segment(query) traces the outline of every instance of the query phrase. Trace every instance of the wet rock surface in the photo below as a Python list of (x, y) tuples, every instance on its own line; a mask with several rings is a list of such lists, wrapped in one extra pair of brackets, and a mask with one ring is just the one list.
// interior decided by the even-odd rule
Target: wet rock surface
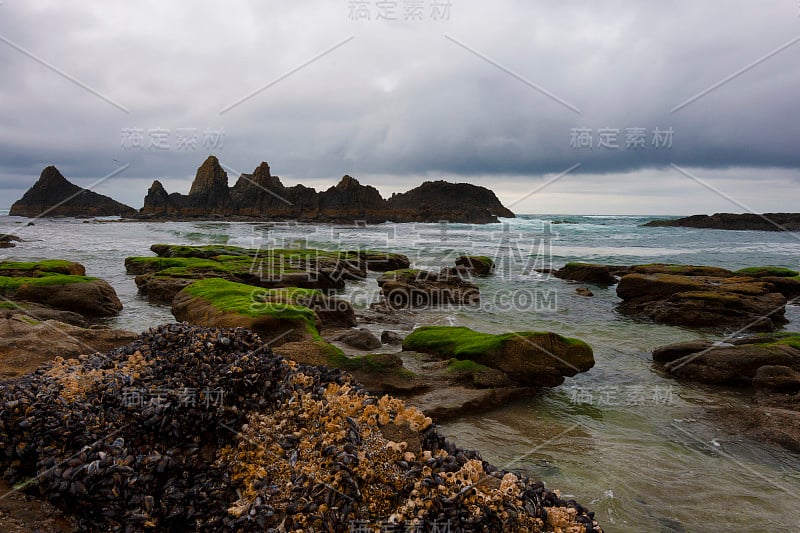
[(564, 501), (542, 484), (493, 467), (476, 452), (459, 449), (440, 436), (424, 413), (388, 396), (379, 399), (364, 394), (346, 372), (300, 365), (273, 355), (255, 334), (245, 330), (216, 330), (177, 324), (155, 328), (129, 345), (104, 353), (81, 356), (78, 360), (56, 359), (34, 373), (0, 384), (0, 466), (7, 482), (35, 491), (72, 516), (82, 530), (123, 531), (349, 531), (355, 520), (377, 527), (388, 520), (427, 531), (446, 523), (454, 531), (601, 531), (592, 514), (574, 500)]

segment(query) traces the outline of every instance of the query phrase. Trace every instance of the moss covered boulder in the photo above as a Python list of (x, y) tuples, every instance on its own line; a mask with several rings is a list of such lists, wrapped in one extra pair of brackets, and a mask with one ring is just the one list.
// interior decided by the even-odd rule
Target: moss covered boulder
[(469, 361), (504, 372), (516, 383), (527, 386), (543, 385), (554, 386), (562, 383), (565, 377), (589, 370), (594, 366), (593, 352), (589, 345), (577, 339), (566, 338), (551, 332), (521, 332), (496, 335), (478, 332), (465, 327), (428, 326), (419, 328), (406, 337), (402, 349), (431, 354), (443, 359), (457, 359), (461, 361)]
[(743, 276), (749, 276), (773, 285), (776, 291), (781, 293), (788, 299), (796, 299), (800, 298), (800, 272), (783, 267), (765, 266), (759, 267), (749, 267), (736, 271), (736, 275)]
[(122, 305), (112, 287), (104, 280), (85, 276), (85, 268), (77, 263), (59, 260), (47, 260), (36, 262), (0, 262), (0, 296), (9, 300), (41, 304), (57, 310), (68, 311), (91, 317), (115, 316), (122, 309)]
[(309, 306), (317, 302), (324, 302), (329, 300), (318, 290), (296, 288), (266, 289), (216, 278), (211, 278), (196, 281), (179, 292), (172, 302), (172, 314), (178, 319), (194, 324), (212, 327), (243, 327), (255, 331), (271, 344), (277, 345), (292, 341), (319, 340), (319, 328), (324, 324), (318, 313)]
[(415, 269), (402, 269), (384, 273), (377, 281), (386, 305), (391, 309), (399, 309), (437, 305), (477, 305), (480, 300), (480, 292), (478, 286), (457, 273), (449, 272), (446, 268), (440, 273)]

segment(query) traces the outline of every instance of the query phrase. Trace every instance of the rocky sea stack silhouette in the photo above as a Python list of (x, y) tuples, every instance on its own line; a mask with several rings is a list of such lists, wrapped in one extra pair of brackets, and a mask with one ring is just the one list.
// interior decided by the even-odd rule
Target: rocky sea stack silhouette
[(377, 223), (388, 221), (397, 222), (437, 222), (443, 220), (466, 223), (496, 223), (499, 217), (513, 218), (514, 214), (504, 207), (492, 191), (483, 187), (463, 183), (427, 182), (410, 191), (384, 199), (376, 188), (362, 183), (346, 174), (338, 184), (320, 192), (302, 185), (286, 187), (277, 176), (273, 176), (267, 163), (263, 162), (250, 174), (242, 174), (233, 187), (228, 187), (228, 176), (215, 156), (210, 156), (199, 168), (188, 195), (167, 192), (159, 181), (155, 181), (148, 192), (139, 216), (145, 218), (167, 218), (237, 217), (276, 220), (288, 219), (312, 222), (346, 222), (363, 221)]
[(45, 216), (83, 217), (106, 216), (118, 216), (129, 217), (136, 214), (136, 209), (118, 202), (108, 197), (80, 187), (67, 180), (55, 166), (48, 166), (42, 172), (38, 181), (25, 193), (23, 197), (12, 205), (9, 214), (13, 216), (38, 217)]
[(428, 181), (410, 191), (384, 199), (375, 187), (363, 184), (347, 174), (334, 186), (320, 192), (300, 184), (289, 187), (283, 185), (279, 177), (272, 175), (268, 164), (264, 161), (250, 174), (242, 174), (230, 188), (227, 174), (215, 156), (209, 156), (198, 169), (188, 195), (167, 192), (160, 181), (155, 180), (145, 196), (143, 209), (137, 210), (107, 197), (79, 187), (63, 177), (56, 167), (50, 166), (44, 169), (39, 180), (11, 208), (10, 215), (31, 217), (50, 216), (82, 217), (105, 216), (120, 216), (128, 218), (171, 220), (184, 219), (225, 218), (243, 220), (289, 220), (330, 223), (435, 222), (443, 221), (480, 224), (499, 222), (498, 217), (515, 218), (514, 214), (502, 204), (490, 189), (465, 183), (451, 183), (443, 181)]

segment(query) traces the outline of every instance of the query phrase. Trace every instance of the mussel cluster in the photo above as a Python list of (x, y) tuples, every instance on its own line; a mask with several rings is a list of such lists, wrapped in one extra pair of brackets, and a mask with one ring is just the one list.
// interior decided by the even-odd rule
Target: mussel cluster
[(0, 473), (18, 489), (45, 497), (70, 515), (84, 531), (397, 531), (412, 532), (533, 531), (601, 532), (592, 514), (574, 501), (562, 501), (555, 492), (516, 474), (497, 470), (474, 452), (459, 449), (441, 437), (424, 414), (391, 397), (369, 397), (344, 371), (295, 364), (273, 355), (255, 334), (245, 329), (212, 329), (180, 324), (155, 327), (128, 346), (71, 360), (57, 359), (31, 374), (0, 384)]

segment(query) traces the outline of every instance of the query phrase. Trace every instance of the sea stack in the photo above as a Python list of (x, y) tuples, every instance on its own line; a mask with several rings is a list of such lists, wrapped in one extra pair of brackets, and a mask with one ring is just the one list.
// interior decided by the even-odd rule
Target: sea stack
[(25, 193), (23, 197), (12, 205), (9, 214), (13, 216), (38, 217), (44, 216), (83, 217), (106, 216), (132, 216), (136, 214), (136, 210), (108, 197), (80, 187), (67, 180), (55, 166), (48, 166), (42, 172), (37, 182)]

